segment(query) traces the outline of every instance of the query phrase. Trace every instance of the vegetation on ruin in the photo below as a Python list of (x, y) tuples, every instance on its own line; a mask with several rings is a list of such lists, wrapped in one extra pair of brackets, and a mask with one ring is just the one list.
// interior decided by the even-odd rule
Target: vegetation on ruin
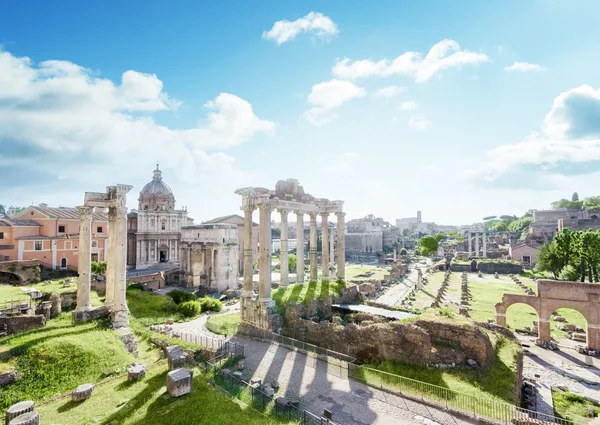
[(207, 327), (213, 332), (224, 335), (229, 335), (234, 334), (236, 330), (241, 321), (240, 312), (235, 313), (210, 316), (207, 322)]
[(552, 393), (554, 408), (554, 415), (560, 418), (566, 419), (578, 424), (588, 424), (594, 419), (589, 416), (588, 411), (593, 410), (595, 416), (600, 415), (600, 407), (577, 394), (566, 391), (554, 390)]
[[(76, 292), (76, 284), (65, 287), (61, 279), (56, 280), (49, 280), (40, 282), (32, 285), (20, 286), (0, 284), (0, 306), (3, 306), (6, 302), (16, 301), (27, 302), (31, 299), (23, 289), (30, 289), (34, 288), (45, 294), (50, 294), (54, 292), (60, 293), (67, 292)], [(94, 306), (101, 305), (97, 293), (93, 290), (91, 293), (91, 301)]]
[(290, 302), (308, 304), (315, 299), (323, 299), (327, 298), (338, 297), (346, 286), (345, 282), (341, 280), (319, 280), (301, 284), (294, 284), (290, 285), (285, 288), (279, 288), (272, 293), (272, 298), (280, 310), (284, 308)]
[(173, 299), (176, 304), (180, 304), (180, 303), (189, 301), (193, 301), (197, 300), (197, 296), (194, 293), (187, 291), (179, 289), (174, 289), (167, 293), (167, 296)]
[(149, 325), (165, 323), (170, 318), (179, 321), (183, 319), (181, 315), (176, 312), (177, 305), (171, 297), (155, 294), (138, 289), (131, 284), (127, 289), (127, 301), (131, 316), (131, 324), (132, 328), (142, 328)]

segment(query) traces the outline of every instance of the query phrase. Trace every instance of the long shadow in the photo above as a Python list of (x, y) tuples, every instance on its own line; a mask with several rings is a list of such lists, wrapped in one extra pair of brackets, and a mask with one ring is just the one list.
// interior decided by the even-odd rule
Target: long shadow
[(537, 356), (529, 356), (530, 359), (547, 369), (552, 371), (558, 374), (557, 369), (562, 371), (562, 375), (569, 378), (579, 382), (579, 383), (587, 388), (593, 389), (597, 389), (597, 383), (592, 383), (586, 379), (572, 373), (566, 371), (544, 360)]
[(315, 295), (318, 298), (322, 298), (329, 297), (330, 285), (330, 281), (328, 280), (322, 280), (321, 283), (319, 293)]
[(556, 350), (555, 353), (556, 354), (570, 361), (578, 366), (586, 368), (588, 371), (598, 376), (600, 376), (600, 371), (594, 368), (590, 368), (585, 362), (576, 357), (569, 354), (562, 350)]
[(308, 283), (308, 288), (305, 294), (304, 298), (304, 302), (308, 302), (309, 300), (314, 299), (317, 287), (317, 282), (313, 281), (312, 281)]

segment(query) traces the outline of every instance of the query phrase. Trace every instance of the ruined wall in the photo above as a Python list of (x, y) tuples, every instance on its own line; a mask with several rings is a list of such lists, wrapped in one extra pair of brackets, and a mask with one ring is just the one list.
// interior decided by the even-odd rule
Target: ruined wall
[(12, 334), (19, 333), (29, 330), (38, 328), (44, 326), (46, 322), (45, 316), (41, 315), (37, 315), (29, 316), (24, 315), (22, 316), (16, 316), (0, 317), (0, 327), (6, 326), (7, 333), (8, 335)]
[(505, 274), (520, 274), (523, 270), (521, 265), (517, 264), (501, 262), (494, 262), (478, 261), (477, 267), (480, 272), (490, 274), (494, 273)]

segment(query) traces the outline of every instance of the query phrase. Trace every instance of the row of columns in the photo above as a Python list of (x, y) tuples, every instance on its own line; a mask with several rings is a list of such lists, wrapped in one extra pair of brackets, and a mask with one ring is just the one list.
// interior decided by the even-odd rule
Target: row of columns
[[(219, 251), (217, 247), (203, 246), (200, 250), (202, 257), (202, 275), (206, 275), (210, 282), (208, 286), (212, 287), (215, 285), (218, 256)], [(185, 273), (188, 277), (188, 283), (190, 279), (193, 286), (194, 270), (193, 271), (194, 264), (194, 258), (196, 250), (190, 245), (182, 248), (182, 255)], [(210, 268), (210, 276), (208, 276), (207, 272)]]
[(468, 255), (470, 256), (472, 253), (472, 234), (474, 233), (475, 235), (475, 252), (476, 256), (479, 256), (479, 247), (480, 249), (479, 240), (479, 233), (481, 233), (482, 237), (483, 251), (482, 256), (485, 257), (487, 256), (487, 242), (486, 233), (484, 230), (483, 232), (469, 232), (468, 235)]
[[(260, 241), (259, 258), (259, 301), (270, 301), (271, 287), (271, 206), (267, 204), (259, 204), (259, 237)], [(244, 206), (244, 272), (243, 297), (253, 297), (252, 239), (253, 227), (252, 215), (255, 208), (251, 206)], [(281, 252), (280, 256), (281, 274), (280, 286), (284, 287), (289, 284), (288, 237), (288, 209), (278, 209), (281, 216)], [(329, 279), (330, 257), (332, 266), (334, 257), (333, 252), (334, 242), (332, 237), (329, 241), (328, 213), (320, 213), (322, 220), (322, 279)], [(297, 234), (296, 257), (296, 283), (304, 283), (304, 211), (293, 211), (296, 215)], [(318, 280), (317, 255), (317, 213), (308, 213), (310, 219), (309, 280)], [(345, 279), (344, 222), (345, 213), (337, 212), (337, 232), (338, 236), (337, 251), (338, 264), (337, 269), (337, 278)]]

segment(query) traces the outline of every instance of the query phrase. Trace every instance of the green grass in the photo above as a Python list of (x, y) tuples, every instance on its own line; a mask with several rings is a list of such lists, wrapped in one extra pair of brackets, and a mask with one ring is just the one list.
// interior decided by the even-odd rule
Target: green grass
[[(412, 303), (412, 308), (415, 310), (422, 310), (429, 307), (434, 300), (443, 281), (445, 272), (436, 272), (430, 275), (427, 285), (424, 286), (422, 290), (416, 292), (414, 298), (416, 299)], [(453, 276), (455, 273), (460, 281), (460, 274), (454, 272)], [(452, 278), (455, 279), (454, 275)]]
[[(368, 280), (375, 279), (382, 280), (386, 274), (390, 274), (387, 269), (380, 267), (368, 265), (348, 265), (345, 270), (347, 280)], [(374, 272), (373, 276), (367, 277), (358, 277), (357, 275), (363, 274), (369, 272)]]
[(239, 311), (238, 313), (225, 314), (213, 316), (210, 317), (207, 322), (207, 328), (211, 331), (220, 334), (225, 335), (229, 335), (233, 334), (237, 332), (237, 327), (240, 323), (241, 319)]
[[(16, 368), (21, 377), (14, 383), (4, 388), (0, 400), (0, 410), (4, 410), (12, 404), (25, 399), (41, 400), (62, 393), (70, 391), (80, 384), (97, 382), (106, 375), (121, 370), (134, 360), (114, 331), (110, 330), (106, 321), (89, 322), (81, 325), (72, 325), (70, 314), (66, 313), (50, 321), (46, 327), (6, 337), (0, 339), (0, 360)], [(149, 359), (156, 356), (155, 352), (149, 352), (142, 343), (141, 348), (142, 358)]]
[(236, 425), (244, 424), (251, 425), (271, 425), (284, 423), (265, 417), (260, 413), (237, 402), (210, 386), (206, 376), (195, 369), (193, 385), (191, 394), (177, 398), (169, 396), (165, 389), (166, 365), (160, 365), (150, 370), (142, 380), (136, 383), (130, 383), (124, 378), (115, 380), (97, 387), (89, 400), (78, 404), (66, 399), (58, 400), (36, 408), (46, 424), (59, 425), (101, 424), (128, 425), (201, 425), (205, 424)]
[(333, 280), (327, 281), (320, 280), (302, 284), (292, 284), (285, 288), (280, 288), (272, 293), (272, 298), (280, 309), (284, 307), (291, 302), (308, 304), (314, 299), (320, 299), (339, 296), (342, 290), (345, 286), (345, 282)]
[(554, 413), (557, 417), (569, 420), (577, 424), (588, 424), (594, 419), (587, 416), (588, 409), (594, 409), (595, 415), (600, 414), (600, 408), (577, 394), (557, 390), (552, 392), (554, 407)]
[(135, 329), (139, 329), (149, 325), (165, 323), (169, 317), (179, 321), (183, 319), (176, 311), (176, 305), (172, 298), (167, 296), (147, 292), (137, 289), (127, 289), (127, 301), (131, 316), (131, 327)]

